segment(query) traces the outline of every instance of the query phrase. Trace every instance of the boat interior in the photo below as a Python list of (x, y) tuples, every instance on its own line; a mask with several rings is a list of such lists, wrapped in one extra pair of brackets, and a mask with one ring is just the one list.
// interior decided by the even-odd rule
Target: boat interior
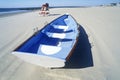
[(73, 18), (72, 16), (68, 15), (65, 15), (61, 16), (45, 26), (45, 27), (37, 32), (37, 34), (36, 34), (31, 37), (16, 49), (15, 51), (22, 52), (26, 52), (32, 54), (42, 55), (58, 57), (62, 59), (65, 59), (68, 54), (68, 53), (73, 47), (76, 41), (76, 39), (78, 35), (79, 31), (78, 33), (78, 26), (76, 22)]

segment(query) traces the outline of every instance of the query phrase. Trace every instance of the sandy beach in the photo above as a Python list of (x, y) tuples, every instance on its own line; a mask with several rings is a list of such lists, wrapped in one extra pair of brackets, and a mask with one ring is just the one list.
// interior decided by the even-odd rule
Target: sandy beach
[[(120, 32), (120, 7), (115, 6), (117, 7), (96, 7), (76, 8), (56, 8), (50, 9), (50, 15), (48, 16), (42, 17), (44, 16), (39, 15), (39, 11), (35, 11), (31, 12), (8, 16), (0, 17), (0, 33), (1, 31), (0, 38), (0, 80), (119, 80), (120, 78), (120, 69), (119, 71), (120, 63), (120, 46), (119, 48), (120, 42), (119, 44), (120, 38), (119, 36)], [(64, 13), (68, 13), (70, 14), (75, 18), (78, 23), (80, 27), (80, 33), (79, 42), (71, 58), (67, 63), (66, 61), (66, 65), (64, 68), (56, 69), (50, 69), (35, 65), (25, 62), (15, 56), (11, 54), (11, 52), (27, 39), (34, 34), (34, 28), (38, 27), (38, 29), (42, 29), (45, 25), (61, 15), (66, 14)]]

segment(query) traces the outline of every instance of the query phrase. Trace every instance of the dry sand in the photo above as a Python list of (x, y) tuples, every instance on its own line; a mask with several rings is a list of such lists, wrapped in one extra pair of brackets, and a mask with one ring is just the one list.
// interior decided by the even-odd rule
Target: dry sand
[[(59, 8), (51, 9), (50, 11), (51, 15), (49, 16), (44, 17), (39, 15), (39, 11), (30, 12), (22, 14), (20, 14), (4, 17), (0, 17), (0, 69), (0, 80), (119, 80), (120, 78), (120, 69), (119, 71), (120, 63), (120, 46), (119, 48), (120, 42), (120, 35), (119, 37), (120, 31), (120, 7), (92, 7), (88, 8)], [(21, 60), (15, 56), (11, 54), (12, 51), (34, 33), (33, 29), (37, 26), (40, 30), (48, 21), (48, 23), (61, 15), (67, 13), (71, 14), (74, 17), (81, 27), (80, 32), (81, 33), (79, 42), (75, 51), (69, 62), (66, 63), (66, 67), (61, 69), (47, 69), (40, 66), (35, 65), (27, 63)]]

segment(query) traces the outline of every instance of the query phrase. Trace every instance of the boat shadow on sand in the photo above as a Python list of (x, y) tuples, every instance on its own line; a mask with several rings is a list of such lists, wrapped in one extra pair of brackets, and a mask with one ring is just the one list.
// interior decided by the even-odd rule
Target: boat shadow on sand
[(81, 25), (79, 25), (80, 29), (79, 27), (80, 32), (79, 39), (75, 49), (69, 60), (65, 63), (65, 67), (62, 68), (69, 69), (73, 69), (80, 68), (78, 69), (82, 68), (85, 68), (94, 66), (93, 61), (92, 53), (91, 49), (91, 45), (89, 41), (88, 36), (84, 29)]

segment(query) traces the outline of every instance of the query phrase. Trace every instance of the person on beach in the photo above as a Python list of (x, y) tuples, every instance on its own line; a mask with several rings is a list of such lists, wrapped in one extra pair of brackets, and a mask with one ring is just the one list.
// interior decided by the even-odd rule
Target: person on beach
[(45, 15), (46, 7), (46, 6), (47, 5), (43, 4), (40, 11), (42, 11), (40, 13), (41, 15)]
[(40, 14), (44, 16), (47, 14), (49, 14), (49, 4), (47, 3), (42, 5)]
[(49, 5), (50, 4), (46, 3), (46, 14), (49, 14)]

